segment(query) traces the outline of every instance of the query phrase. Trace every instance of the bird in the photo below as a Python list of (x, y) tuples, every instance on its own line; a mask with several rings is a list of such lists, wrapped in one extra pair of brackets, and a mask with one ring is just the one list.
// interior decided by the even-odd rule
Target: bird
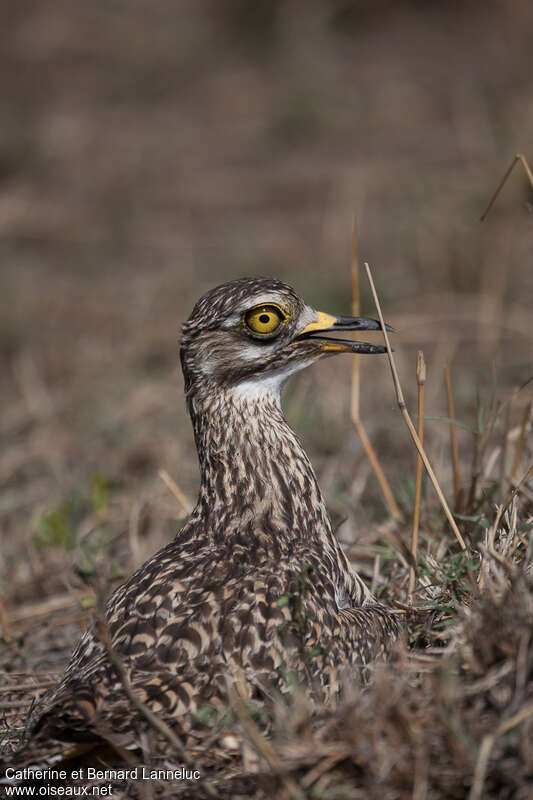
[(289, 285), (271, 277), (238, 278), (212, 289), (199, 299), (182, 329), (180, 352), (187, 408), (192, 422), (201, 475), (198, 501), (177, 536), (141, 566), (108, 599), (101, 617), (81, 636), (60, 682), (35, 705), (20, 754), (27, 760), (52, 743), (58, 752), (76, 745), (110, 744), (119, 752), (140, 749), (150, 725), (143, 710), (148, 709), (183, 742), (202, 726), (205, 710), (226, 708), (235, 684), (248, 702), (261, 704), (290, 692), (291, 680), (307, 686), (310, 693), (328, 703), (339, 690), (339, 674), (363, 671), (373, 660), (386, 657), (401, 630), (395, 614), (375, 598), (350, 563), (336, 538), (313, 467), (281, 409), (280, 391), (287, 377), (324, 357), (344, 353), (384, 353), (385, 347), (338, 336), (349, 331), (381, 330), (379, 321), (363, 317), (337, 316), (311, 308)]

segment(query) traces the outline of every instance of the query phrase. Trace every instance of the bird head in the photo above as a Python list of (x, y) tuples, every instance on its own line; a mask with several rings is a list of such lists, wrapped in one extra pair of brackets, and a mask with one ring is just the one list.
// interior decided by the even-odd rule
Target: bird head
[(242, 278), (221, 285), (208, 292), (198, 301), (183, 328), (181, 343), (181, 357), (187, 393), (199, 385), (230, 387), (260, 394), (266, 390), (279, 392), (279, 387), (285, 378), (322, 357), (344, 352), (355, 353), (383, 353), (387, 350), (382, 346), (335, 336), (351, 331), (382, 330), (379, 321), (363, 317), (337, 316), (310, 308), (288, 285), (272, 278)]

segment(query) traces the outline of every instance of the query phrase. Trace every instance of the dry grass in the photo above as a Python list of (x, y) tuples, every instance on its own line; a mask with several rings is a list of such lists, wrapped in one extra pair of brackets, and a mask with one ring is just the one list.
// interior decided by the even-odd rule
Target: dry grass
[[(516, 488), (496, 510), (487, 491), (479, 497), (474, 515), (462, 523), (470, 545), (463, 552), (446, 531), (442, 516), (431, 502), (422, 506), (422, 534), (418, 560), (418, 583), (412, 606), (408, 605), (409, 566), (398, 549), (376, 539), (382, 558), (377, 590), (382, 599), (405, 612), (407, 643), (400, 646), (390, 664), (375, 666), (371, 683), (364, 688), (346, 682), (342, 701), (334, 707), (312, 707), (303, 691), (295, 687), (292, 700), (276, 703), (270, 710), (269, 737), (264, 738), (264, 711), (260, 728), (254, 721), (255, 713), (239, 698), (238, 683), (226, 712), (208, 720), (213, 730), (208, 743), (189, 748), (188, 759), (205, 777), (205, 786), (201, 783), (193, 796), (303, 798), (487, 798), (530, 797), (533, 761), (530, 744), (533, 721), (533, 592), (532, 555), (533, 503)], [(15, 741), (24, 723), (29, 698), (39, 696), (58, 676), (30, 671), (22, 675), (7, 670), (0, 698), (5, 741)], [(152, 782), (153, 796), (189, 796), (186, 786)], [(408, 524), (397, 527), (395, 537), (408, 540)], [(180, 751), (166, 760), (173, 764), (184, 763)], [(43, 617), (52, 623), (54, 613), (43, 609)], [(134, 796), (140, 785), (132, 782), (128, 796)], [(125, 786), (118, 782), (114, 794), (121, 797)], [(525, 457), (533, 458), (530, 442)]]
[[(393, 345), (407, 405), (414, 407), (418, 388), (412, 370), (422, 346), (426, 363), (424, 444), (446, 499), (455, 498), (454, 475), (462, 474), (461, 516), (454, 517), (467, 548), (461, 553), (430, 490), (422, 479), (415, 587), (408, 592), (417, 458), (397, 412), (384, 358), (360, 359), (358, 411), (405, 521), (393, 521), (350, 423), (350, 362), (333, 359), (295, 378), (287, 390), (286, 411), (316, 466), (344, 547), (375, 592), (405, 615), (408, 647), (365, 688), (351, 687), (336, 708), (312, 708), (298, 691), (291, 706), (273, 709), (271, 734), (254, 731), (236, 707), (231, 729), (214, 727), (210, 745), (192, 756), (224, 797), (275, 797), (358, 798), (527, 798), (532, 792), (531, 530), (533, 507), (531, 408), (531, 366), (531, 190), (526, 172), (515, 169), (483, 226), (477, 221), (511, 153), (526, 146), (533, 123), (530, 99), (531, 3), (472, 3), (462, 6), (378, 3), (373, 11), (355, 3), (271, 4), (264, 17), (245, 14), (241, 2), (184, 4), (177, 26), (175, 3), (121, 5), (30, 1), (1, 14), (0, 226), (1, 234), (0, 355), (3, 383), (0, 461), (0, 742), (9, 749), (24, 727), (28, 707), (60, 673), (97, 600), (90, 584), (97, 574), (108, 592), (178, 530), (197, 485), (197, 466), (177, 368), (176, 331), (200, 293), (218, 282), (244, 274), (271, 274), (288, 281), (310, 302), (326, 311), (348, 313), (347, 230), (354, 211), (359, 221), (359, 250), (377, 267), (376, 280), (388, 321), (399, 330)], [(449, 447), (449, 407), (440, 377), (447, 363), (453, 375), (456, 457)], [(361, 314), (372, 314), (370, 294), (361, 287)]]
[[(449, 798), (528, 797), (531, 789), (532, 756), (529, 745), (532, 721), (533, 597), (531, 529), (533, 521), (531, 420), (525, 389), (492, 396), (479, 410), (466, 447), (463, 441), (463, 475), (470, 460), (470, 498), (464, 514), (456, 516), (465, 548), (457, 544), (433, 495), (423, 492), (421, 504), (404, 504), (403, 519), (375, 525), (363, 540), (344, 543), (354, 563), (381, 598), (405, 616), (407, 638), (389, 665), (376, 665), (371, 683), (363, 688), (346, 682), (342, 701), (332, 708), (311, 706), (303, 690), (296, 688), (291, 702), (276, 703), (270, 708), (267, 738), (263, 711), (259, 728), (236, 690), (227, 709), (206, 722), (213, 728), (207, 743), (188, 748), (187, 761), (202, 772), (205, 782), (194, 790), (197, 797)], [(156, 531), (175, 525), (190, 501), (168, 472), (155, 469), (150, 489), (140, 494), (133, 486), (96, 472), (84, 492), (68, 496), (59, 506), (39, 513), (21, 544), (27, 574), (15, 573), (2, 612), (4, 688), (0, 691), (3, 748), (8, 752), (21, 739), (31, 702), (58, 678), (49, 667), (63, 664), (77, 631), (86, 624), (99, 600), (90, 586), (104, 582), (104, 593), (144, 558)], [(416, 506), (420, 530), (416, 561), (417, 583), (411, 584), (410, 516)], [(153, 782), (152, 796), (188, 796), (187, 786)], [(439, 464), (453, 475), (453, 446)], [(168, 727), (155, 721), (153, 735), (168, 738)], [(184, 763), (180, 744), (172, 763)], [(432, 389), (431, 375), (422, 385), (420, 369), (417, 384)], [(442, 409), (450, 407), (442, 387)], [(133, 793), (142, 791), (134, 782), (127, 791)], [(115, 796), (127, 790), (118, 782)], [(34, 595), (45, 586), (43, 601)], [(34, 410), (27, 410), (29, 428)]]

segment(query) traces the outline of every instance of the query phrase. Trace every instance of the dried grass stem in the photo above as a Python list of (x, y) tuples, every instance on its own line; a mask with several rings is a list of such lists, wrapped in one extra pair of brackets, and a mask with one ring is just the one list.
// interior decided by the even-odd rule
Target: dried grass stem
[(462, 549), (466, 549), (466, 545), (457, 526), (426, 454), (421, 443), (407, 410), (395, 362), (393, 356), (380, 305), (369, 265), (365, 261), (365, 267), (376, 307), (381, 324), (388, 355), (396, 393), (398, 405), (417, 449), (423, 461), (454, 535)]

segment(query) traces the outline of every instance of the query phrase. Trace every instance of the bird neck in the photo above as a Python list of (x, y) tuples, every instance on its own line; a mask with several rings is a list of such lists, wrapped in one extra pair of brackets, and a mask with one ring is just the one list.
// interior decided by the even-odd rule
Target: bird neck
[(319, 544), (330, 551), (334, 541), (329, 518), (313, 469), (298, 439), (285, 420), (280, 406), (279, 387), (274, 383), (270, 386), (250, 383), (202, 394), (189, 394), (188, 401), (201, 468), (201, 486), (198, 502), (193, 517), (200, 518), (215, 541), (226, 542), (234, 537), (237, 542), (241, 537), (248, 548), (259, 547), (262, 543), (270, 548), (291, 549), (300, 544)]

